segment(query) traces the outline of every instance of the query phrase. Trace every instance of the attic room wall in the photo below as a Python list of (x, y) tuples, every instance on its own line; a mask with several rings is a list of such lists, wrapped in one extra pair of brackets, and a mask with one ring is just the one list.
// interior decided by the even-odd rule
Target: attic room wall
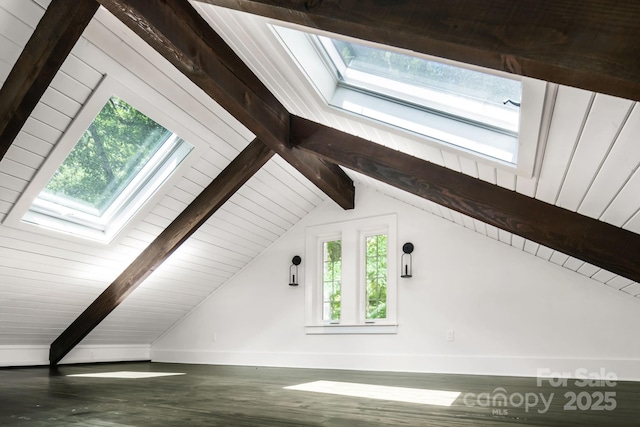
[[(322, 204), (293, 228), (245, 270), (218, 290), (188, 316), (151, 346), (152, 360), (162, 362), (302, 367), (529, 376), (536, 376), (538, 367), (554, 371), (573, 372), (580, 367), (596, 373), (602, 368), (625, 379), (640, 380), (640, 344), (628, 327), (640, 321), (639, 303), (593, 280), (461, 227), (367, 188), (357, 187), (356, 210), (344, 212), (331, 203)], [(394, 335), (304, 335), (305, 283), (296, 288), (287, 285), (288, 266), (293, 255), (300, 254), (305, 268), (305, 227), (389, 213), (398, 213), (398, 248), (406, 241), (414, 242), (414, 277), (398, 280), (398, 333)], [(455, 341), (446, 341), (447, 330), (454, 330)]]

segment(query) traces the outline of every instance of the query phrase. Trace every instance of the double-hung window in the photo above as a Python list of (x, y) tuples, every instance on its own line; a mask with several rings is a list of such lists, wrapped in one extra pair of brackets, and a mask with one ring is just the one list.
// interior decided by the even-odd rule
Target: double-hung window
[(311, 334), (322, 333), (395, 333), (397, 329), (396, 312), (397, 289), (396, 282), (396, 215), (391, 215), (311, 227), (307, 228), (307, 259), (311, 260), (306, 270), (306, 331)]

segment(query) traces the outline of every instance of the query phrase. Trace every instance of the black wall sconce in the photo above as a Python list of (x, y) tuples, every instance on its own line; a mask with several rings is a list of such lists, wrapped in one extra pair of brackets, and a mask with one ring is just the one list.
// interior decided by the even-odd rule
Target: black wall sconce
[(292, 286), (297, 286), (299, 285), (298, 278), (298, 265), (300, 265), (301, 261), (301, 257), (297, 255), (292, 258), (292, 265), (290, 266), (289, 279), (289, 285)]
[(414, 245), (408, 241), (402, 246), (403, 254), (401, 257), (401, 263), (402, 271), (401, 278), (412, 278), (412, 253), (414, 249)]

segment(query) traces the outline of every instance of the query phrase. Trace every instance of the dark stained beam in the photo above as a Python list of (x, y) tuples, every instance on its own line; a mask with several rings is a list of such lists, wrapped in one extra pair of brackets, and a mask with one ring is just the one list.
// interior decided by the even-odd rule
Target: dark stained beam
[(292, 151), (289, 145), (289, 113), (266, 87), (186, 0), (99, 0), (101, 4), (141, 37), (199, 87), (210, 96), (273, 150), (293, 166), (343, 208), (353, 209), (355, 192), (352, 180), (338, 166), (326, 162), (312, 155)]
[(635, 100), (640, 100), (640, 56), (637, 51), (640, 38), (640, 2), (633, 0), (537, 0), (533, 1), (501, 0), (323, 0), (197, 0), (202, 2), (257, 14), (314, 28), (399, 47), (440, 57)]
[(184, 242), (275, 154), (272, 150), (260, 141), (256, 139), (241, 152), (211, 183), (113, 282), (51, 345), (49, 359), (51, 365), (55, 365), (85, 337)]
[(292, 142), (297, 149), (309, 152), (398, 188), (469, 216), (635, 281), (640, 282), (640, 235), (579, 214), (497, 186), (380, 145), (292, 115), (291, 128)]
[(0, 160), (2, 159), (47, 88), (97, 10), (100, 5), (94, 0), (53, 0), (50, 4), (0, 90)]

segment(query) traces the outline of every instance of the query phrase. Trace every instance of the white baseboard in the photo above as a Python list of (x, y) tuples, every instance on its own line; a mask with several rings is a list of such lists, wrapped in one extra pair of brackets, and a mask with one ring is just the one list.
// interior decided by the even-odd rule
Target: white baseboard
[[(61, 364), (108, 362), (150, 360), (150, 345), (79, 345), (70, 352), (61, 362)], [(6, 345), (0, 347), (0, 366), (4, 367), (15, 366), (28, 366), (49, 365), (49, 345), (34, 345), (30, 346), (24, 345)]]
[(563, 377), (575, 378), (585, 374), (600, 378), (602, 374), (606, 375), (613, 374), (620, 380), (629, 381), (640, 381), (640, 359), (616, 359), (606, 360), (566, 358), (479, 356), (364, 354), (273, 353), (194, 351), (151, 349), (151, 360), (155, 362), (253, 366), (358, 370), (401, 372), (432, 373), (531, 377), (548, 376), (544, 373), (560, 373)]

